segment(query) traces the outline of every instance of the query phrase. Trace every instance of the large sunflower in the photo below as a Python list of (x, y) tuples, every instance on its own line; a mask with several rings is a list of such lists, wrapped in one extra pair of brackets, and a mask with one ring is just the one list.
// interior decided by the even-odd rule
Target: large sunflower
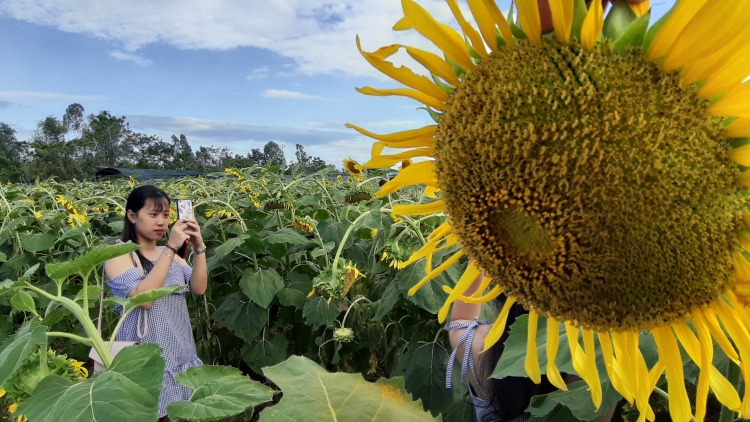
[[(404, 16), (393, 29), (417, 31), (444, 52), (445, 58), (410, 46), (391, 45), (370, 53), (358, 48), (368, 63), (409, 88), (381, 89), (366, 87), (357, 90), (367, 95), (408, 97), (424, 104), (438, 124), (385, 136), (347, 125), (374, 140), (371, 160), (361, 168), (387, 168), (405, 159), (428, 157), (403, 169), (377, 193), (382, 197), (409, 185), (424, 185), (437, 201), (415, 205), (395, 205), (394, 215), (424, 215), (443, 212), (450, 217), (408, 261), (427, 260), (427, 276), (411, 289), (410, 295), (465, 256), (473, 259), (438, 314), (443, 322), (454, 300), (483, 303), (505, 293), (509, 299), (486, 339), (485, 349), (501, 338), (510, 306), (517, 301), (530, 311), (526, 371), (533, 380), (541, 379), (535, 341), (539, 315), (547, 317), (547, 376), (558, 388), (566, 388), (554, 363), (562, 325), (569, 337), (575, 371), (589, 384), (595, 406), (601, 405), (602, 395), (595, 357), (598, 339), (608, 376), (616, 389), (640, 410), (642, 420), (655, 417), (647, 400), (661, 374), (667, 372), (670, 414), (675, 421), (689, 421), (692, 415), (685, 387), (679, 343), (701, 370), (697, 385), (695, 420), (704, 419), (709, 388), (726, 407), (750, 418), (750, 387), (742, 397), (712, 364), (714, 341), (741, 369), (747, 386), (750, 379), (750, 266), (749, 195), (750, 138), (750, 83), (742, 83), (750, 72), (750, 1), (678, 0), (672, 11), (650, 28), (648, 6), (616, 3), (605, 20), (600, 0), (587, 7), (584, 0), (549, 0), (555, 33), (542, 35), (537, 0), (516, 0), (518, 20), (504, 17), (493, 0), (467, 0), (478, 31), (464, 17), (456, 0), (446, 0), (464, 35), (439, 22), (413, 0), (402, 0)], [(659, 362), (649, 369), (637, 343), (642, 330), (651, 331), (659, 352)], [(402, 48), (432, 75), (432, 80), (385, 60)], [(432, 254), (458, 244), (462, 249), (433, 269)], [(481, 297), (463, 295), (483, 269), (486, 273)], [(387, 154), (385, 147), (403, 150)]]

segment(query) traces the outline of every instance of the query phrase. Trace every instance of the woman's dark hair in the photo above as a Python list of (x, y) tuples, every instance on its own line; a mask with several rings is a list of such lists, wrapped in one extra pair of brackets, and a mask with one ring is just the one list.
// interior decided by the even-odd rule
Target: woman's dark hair
[[(488, 379), (490, 388), (486, 392), (490, 402), (490, 408), (480, 422), (493, 422), (510, 421), (523, 414), (528, 407), (533, 396), (552, 392), (557, 389), (548, 381), (547, 377), (543, 375), (541, 384), (536, 384), (528, 378), (522, 377), (507, 377), (500, 379), (490, 378), (504, 350), (504, 345), (510, 333), (510, 328), (517, 318), (528, 313), (520, 304), (516, 303), (511, 307), (508, 317), (505, 331), (499, 341), (494, 344), (487, 352), (479, 355), (479, 371), (478, 376)], [(507, 298), (502, 295), (495, 301), (501, 308)]]
[[(126, 206), (126, 214), (124, 218), (124, 225), (121, 237), (122, 242), (131, 241), (138, 244), (137, 232), (135, 226), (128, 218), (127, 211), (131, 211), (137, 213), (150, 201), (152, 201), (157, 212), (162, 212), (164, 206), (169, 207), (170, 199), (166, 192), (152, 185), (143, 185), (132, 190), (127, 199)], [(139, 251), (135, 251), (143, 267), (144, 271), (148, 273), (153, 267), (153, 263), (142, 255)]]

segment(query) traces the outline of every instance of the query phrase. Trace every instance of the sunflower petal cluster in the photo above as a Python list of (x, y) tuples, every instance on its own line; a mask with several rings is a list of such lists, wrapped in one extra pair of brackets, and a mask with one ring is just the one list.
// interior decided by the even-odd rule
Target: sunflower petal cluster
[[(453, 302), (485, 303), (503, 294), (508, 298), (485, 341), (485, 350), (501, 338), (510, 307), (517, 302), (529, 310), (526, 373), (537, 383), (544, 372), (557, 388), (567, 389), (555, 363), (561, 336), (567, 335), (575, 372), (588, 384), (595, 407), (601, 406), (602, 393), (596, 355), (602, 353), (607, 376), (616, 390), (640, 412), (639, 420), (655, 420), (648, 398), (664, 373), (669, 383), (669, 410), (673, 421), (704, 420), (709, 390), (727, 408), (750, 419), (750, 388), (738, 391), (713, 365), (714, 343), (741, 369), (746, 386), (750, 381), (750, 206), (748, 202), (750, 182), (750, 83), (744, 82), (750, 73), (750, 1), (679, 0), (662, 19), (650, 27), (649, 2), (632, 7), (619, 0), (606, 15), (601, 1), (549, 0), (554, 31), (543, 34), (537, 0), (516, 0), (517, 15), (504, 15), (494, 0), (467, 0), (469, 18), (456, 0), (446, 0), (456, 22), (451, 26), (440, 22), (414, 0), (401, 0), (404, 16), (392, 29), (418, 32), (444, 54), (440, 55), (400, 43), (365, 52), (357, 36), (357, 49), (372, 66), (404, 86), (395, 88), (357, 88), (364, 95), (406, 97), (423, 104), (437, 124), (390, 134), (379, 134), (351, 124), (347, 126), (374, 140), (371, 159), (358, 169), (385, 169), (407, 160), (419, 161), (405, 167), (376, 194), (381, 198), (409, 186), (423, 186), (431, 202), (393, 206), (394, 217), (446, 214), (448, 218), (404, 264), (427, 260), (427, 275), (410, 290), (411, 295), (452, 266), (471, 260), (460, 280), (446, 290), (449, 295), (437, 318), (444, 321)], [(700, 369), (693, 412), (685, 387), (680, 346)], [(651, 333), (659, 352), (658, 362), (649, 368), (639, 347), (643, 331)], [(547, 318), (546, 365), (541, 366), (535, 341), (540, 317)], [(402, 50), (423, 68), (419, 73), (388, 60)], [(432, 266), (433, 254), (458, 245), (462, 248), (438, 265)], [(465, 293), (485, 273), (476, 295)]]
[(87, 220), (87, 212), (83, 210), (79, 212), (75, 205), (70, 201), (62, 195), (56, 195), (56, 202), (60, 204), (69, 214), (67, 220), (70, 226), (74, 229), (83, 225)]

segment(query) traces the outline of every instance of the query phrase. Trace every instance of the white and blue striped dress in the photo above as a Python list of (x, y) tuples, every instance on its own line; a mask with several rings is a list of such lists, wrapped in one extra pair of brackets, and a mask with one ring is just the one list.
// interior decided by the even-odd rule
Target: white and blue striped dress
[[(182, 285), (186, 287), (177, 292), (156, 300), (148, 311), (137, 309), (127, 316), (115, 340), (158, 344), (162, 349), (166, 364), (165, 374), (159, 400), (158, 419), (167, 415), (167, 407), (171, 402), (189, 400), (192, 390), (176, 382), (174, 378), (177, 374), (190, 368), (203, 365), (202, 361), (198, 358), (185, 296), (189, 292), (188, 285), (193, 269), (188, 265), (182, 266), (173, 261), (163, 286)], [(125, 298), (129, 292), (144, 280), (145, 276), (141, 269), (134, 268), (107, 282), (114, 296)], [(140, 333), (145, 335), (141, 338), (138, 333), (139, 313), (141, 317)], [(146, 323), (148, 328), (147, 333), (145, 329)], [(118, 307), (118, 312), (123, 311)]]

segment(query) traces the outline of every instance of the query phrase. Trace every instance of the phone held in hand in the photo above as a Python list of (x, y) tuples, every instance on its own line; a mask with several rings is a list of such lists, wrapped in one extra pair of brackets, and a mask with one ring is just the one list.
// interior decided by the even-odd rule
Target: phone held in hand
[[(188, 199), (178, 199), (177, 202), (177, 211), (178, 219), (194, 219), (194, 212), (193, 207), (192, 200)], [(177, 253), (177, 255), (184, 259), (186, 258), (189, 241), (187, 239), (184, 244), (180, 248)]]

